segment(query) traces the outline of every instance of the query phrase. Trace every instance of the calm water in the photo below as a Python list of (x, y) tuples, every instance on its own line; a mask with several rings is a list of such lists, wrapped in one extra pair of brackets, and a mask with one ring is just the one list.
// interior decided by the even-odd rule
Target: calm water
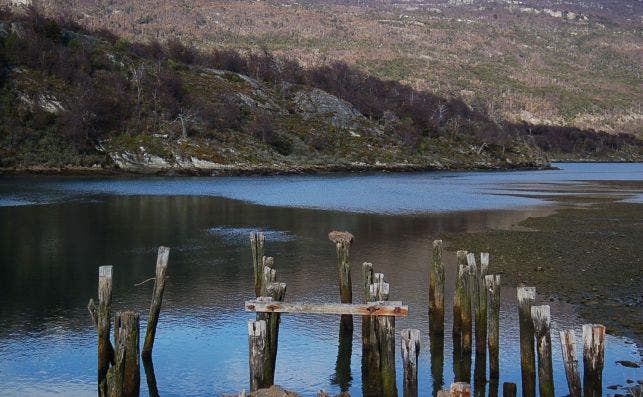
[[(98, 265), (114, 265), (113, 311), (130, 308), (141, 312), (143, 329), (152, 285), (133, 286), (153, 275), (157, 245), (171, 246), (169, 276), (154, 351), (154, 366), (161, 396), (216, 395), (248, 388), (247, 320), (254, 317), (243, 311), (243, 302), (254, 297), (248, 232), (260, 229), (267, 233), (266, 253), (275, 257), (278, 279), (287, 283), (287, 301), (338, 302), (334, 249), (326, 234), (332, 229), (350, 230), (357, 238), (351, 251), (354, 285), (360, 285), (360, 263), (370, 260), (391, 285), (391, 300), (403, 300), (410, 308), (410, 317), (397, 320), (396, 328), (418, 327), (423, 333), (419, 370), (421, 395), (430, 395), (438, 368), (431, 368), (426, 310), (430, 242), (444, 231), (468, 231), (509, 227), (528, 216), (549, 214), (552, 209), (539, 199), (511, 196), (526, 191), (549, 194), (581, 191), (604, 192), (588, 183), (593, 180), (643, 180), (643, 164), (560, 164), (562, 170), (523, 172), (459, 172), (346, 176), (213, 178), (129, 178), (107, 179), (48, 178), (0, 178), (0, 395), (95, 395), (96, 335), (85, 307), (89, 298), (96, 296)], [(361, 359), (360, 322), (356, 320), (350, 372), (337, 370), (339, 317), (284, 315), (281, 324), (276, 383), (309, 396), (322, 387), (334, 393), (346, 388), (355, 396), (361, 395)], [(515, 291), (505, 289), (501, 309), (501, 380), (520, 383)], [(643, 378), (640, 370), (613, 365), (615, 360), (640, 360), (637, 346), (624, 338), (608, 337), (604, 386)], [(570, 305), (552, 304), (554, 360), (557, 395), (567, 394), (557, 335), (558, 328), (574, 326), (579, 332), (581, 323)], [(450, 332), (446, 334), (442, 382), (449, 385), (454, 377)], [(641, 202), (641, 192), (620, 191), (624, 199)], [(453, 264), (455, 256), (448, 252), (446, 260)], [(447, 298), (447, 330), (451, 322)], [(453, 274), (446, 275), (449, 287), (453, 284)], [(397, 386), (401, 387), (401, 367)]]

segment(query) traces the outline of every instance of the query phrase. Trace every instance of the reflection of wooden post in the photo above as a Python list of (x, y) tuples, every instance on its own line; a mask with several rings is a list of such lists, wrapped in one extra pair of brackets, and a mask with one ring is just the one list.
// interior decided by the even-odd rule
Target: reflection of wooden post
[(488, 343), (489, 351), (490, 377), (494, 379), (499, 379), (499, 335), (500, 289), (500, 275), (488, 275), (484, 277), (487, 290), (488, 312)]
[(582, 326), (583, 334), (583, 343), (584, 347), (583, 351), (584, 373), (584, 395), (593, 397), (596, 396), (601, 396), (602, 390), (602, 374), (604, 363), (604, 348), (605, 326), (597, 324), (586, 324)]
[(131, 311), (117, 313), (115, 319), (115, 362), (114, 366), (111, 370), (111, 376), (109, 388), (109, 393), (110, 397), (130, 397), (139, 396), (140, 388), (139, 334), (139, 314)]
[(269, 353), (267, 347), (266, 323), (264, 320), (254, 321), (248, 321), (249, 345), (249, 357), (250, 379), (250, 390), (255, 391), (268, 386), (264, 377), (265, 373), (264, 364), (267, 362), (266, 357)]
[(437, 397), (437, 392), (442, 389), (444, 382), (444, 334), (434, 334), (429, 337), (431, 362), (431, 374), (433, 381), (433, 396)]
[(147, 358), (151, 357), (156, 330), (162, 303), (163, 295), (165, 284), (168, 261), (170, 249), (166, 247), (161, 246), (158, 250), (154, 285), (147, 326), (146, 334), (142, 352), (142, 356)]
[(262, 232), (251, 232), (250, 235), (250, 239), (252, 255), (254, 274), (254, 278), (255, 294), (257, 297), (261, 296), (261, 283), (263, 275), (263, 261), (264, 251), (265, 237)]
[(575, 334), (573, 330), (560, 330), (561, 350), (569, 389), (571, 397), (581, 397), (581, 386), (578, 362), (575, 343)]
[[(336, 245), (337, 259), (337, 268), (341, 302), (344, 303), (352, 303), (352, 286), (349, 257), (349, 249), (353, 242), (354, 238), (352, 234), (348, 232), (331, 231), (328, 237)], [(352, 330), (353, 328), (352, 316), (348, 315), (342, 315), (341, 320), (341, 326), (348, 330)]]
[(107, 385), (106, 380), (110, 362), (110, 349), (111, 345), (110, 338), (111, 312), (112, 288), (112, 266), (100, 266), (99, 271), (98, 296), (97, 325), (98, 339), (98, 381), (99, 395), (107, 395)]
[(152, 357), (142, 359), (146, 378), (146, 382), (148, 387), (148, 391), (149, 397), (160, 397), (158, 390), (157, 382), (156, 380)]
[(457, 274), (456, 279), (455, 290), (453, 304), (453, 335), (460, 338), (462, 333), (462, 317), (461, 313), (462, 309), (462, 303), (463, 287), (461, 278), (459, 275), (460, 270), (460, 266), (465, 265), (466, 263), (466, 259), (467, 251), (460, 250), (456, 252), (457, 257), (456, 274)]
[(519, 312), (520, 348), (521, 360), (522, 390), (524, 396), (535, 396), (536, 392), (535, 381), (536, 383), (535, 366), (534, 335), (534, 326), (531, 317), (531, 308), (535, 301), (536, 293), (536, 288), (521, 286), (517, 288), (517, 296)]
[(503, 397), (516, 397), (517, 389), (516, 384), (514, 383), (504, 382), (503, 385)]
[(538, 356), (538, 367), (539, 389), (541, 397), (553, 397), (554, 393), (553, 372), (551, 350), (550, 321), (550, 308), (547, 304), (542, 306), (532, 306), (531, 313), (536, 337)]
[(444, 330), (444, 288), (445, 276), (444, 265), (442, 259), (442, 240), (436, 240), (433, 242), (432, 265), (429, 277), (429, 326), (431, 334), (442, 334)]
[(461, 295), (460, 299), (461, 305), (462, 353), (469, 356), (471, 355), (472, 347), (472, 282), (473, 280), (472, 269), (467, 263), (459, 266), (458, 276), (460, 279), (461, 290), (459, 292)]
[(420, 331), (417, 329), (405, 329), (401, 331), (401, 354), (403, 362), (404, 380), (403, 384), (405, 397), (417, 396), (418, 392), (418, 383), (417, 372), (418, 358), (420, 350)]

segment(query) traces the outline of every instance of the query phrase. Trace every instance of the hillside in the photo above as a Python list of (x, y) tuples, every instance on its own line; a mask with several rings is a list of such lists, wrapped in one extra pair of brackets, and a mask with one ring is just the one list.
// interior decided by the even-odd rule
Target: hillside
[[(338, 61), (315, 68), (302, 68), (297, 62), (265, 52), (238, 52), (229, 49), (201, 51), (174, 40), (163, 42), (131, 42), (104, 30), (90, 31), (72, 22), (45, 18), (30, 8), (19, 14), (4, 11), (0, 18), (0, 104), (0, 167), (5, 170), (68, 168), (113, 169), (149, 172), (231, 173), (248, 172), (309, 172), (329, 170), (410, 169), (453, 169), (535, 167), (547, 166), (546, 154), (537, 146), (549, 145), (550, 154), (566, 149), (574, 155), (598, 154), (608, 158), (635, 159), (640, 157), (641, 143), (634, 138), (569, 129), (558, 130), (547, 126), (498, 122), (458, 99), (446, 99), (394, 81), (382, 81)], [(546, 137), (553, 135), (565, 138), (557, 142)]]
[(643, 114), (640, 107), (641, 89), (641, 22), (643, 7), (640, 1), (518, 0), (494, 1), (481, 0), (375, 1), (366, 0), (278, 1), (218, 1), (190, 0), (160, 3), (151, 0), (98, 2), (83, 0), (46, 0), (39, 2), (51, 12), (74, 16), (82, 25), (94, 29), (107, 28), (131, 40), (179, 38), (203, 48), (241, 48), (251, 50), (265, 49), (294, 59), (309, 67), (340, 60), (382, 79), (392, 79), (446, 98), (460, 98), (473, 107), (487, 113), (496, 120), (572, 127), (618, 133), (643, 134)]

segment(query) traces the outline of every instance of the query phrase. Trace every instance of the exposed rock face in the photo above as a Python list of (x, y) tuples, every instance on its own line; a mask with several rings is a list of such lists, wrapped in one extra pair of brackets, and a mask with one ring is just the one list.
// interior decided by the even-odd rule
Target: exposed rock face
[(305, 90), (302, 89), (294, 94), (293, 98), (293, 102), (304, 119), (308, 119), (321, 117), (336, 128), (356, 131), (367, 122), (367, 119), (349, 103), (337, 97), (319, 89)]

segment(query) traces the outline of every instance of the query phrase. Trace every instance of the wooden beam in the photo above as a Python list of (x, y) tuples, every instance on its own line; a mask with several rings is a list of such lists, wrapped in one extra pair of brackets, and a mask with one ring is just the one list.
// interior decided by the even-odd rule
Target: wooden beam
[(251, 312), (287, 313), (326, 314), (336, 314), (338, 315), (347, 314), (367, 316), (393, 316), (398, 317), (407, 316), (408, 312), (408, 306), (402, 304), (402, 302), (371, 302), (364, 304), (339, 304), (335, 303), (327, 304), (300, 303), (290, 302), (280, 302), (264, 299), (258, 300), (245, 301), (245, 310)]

